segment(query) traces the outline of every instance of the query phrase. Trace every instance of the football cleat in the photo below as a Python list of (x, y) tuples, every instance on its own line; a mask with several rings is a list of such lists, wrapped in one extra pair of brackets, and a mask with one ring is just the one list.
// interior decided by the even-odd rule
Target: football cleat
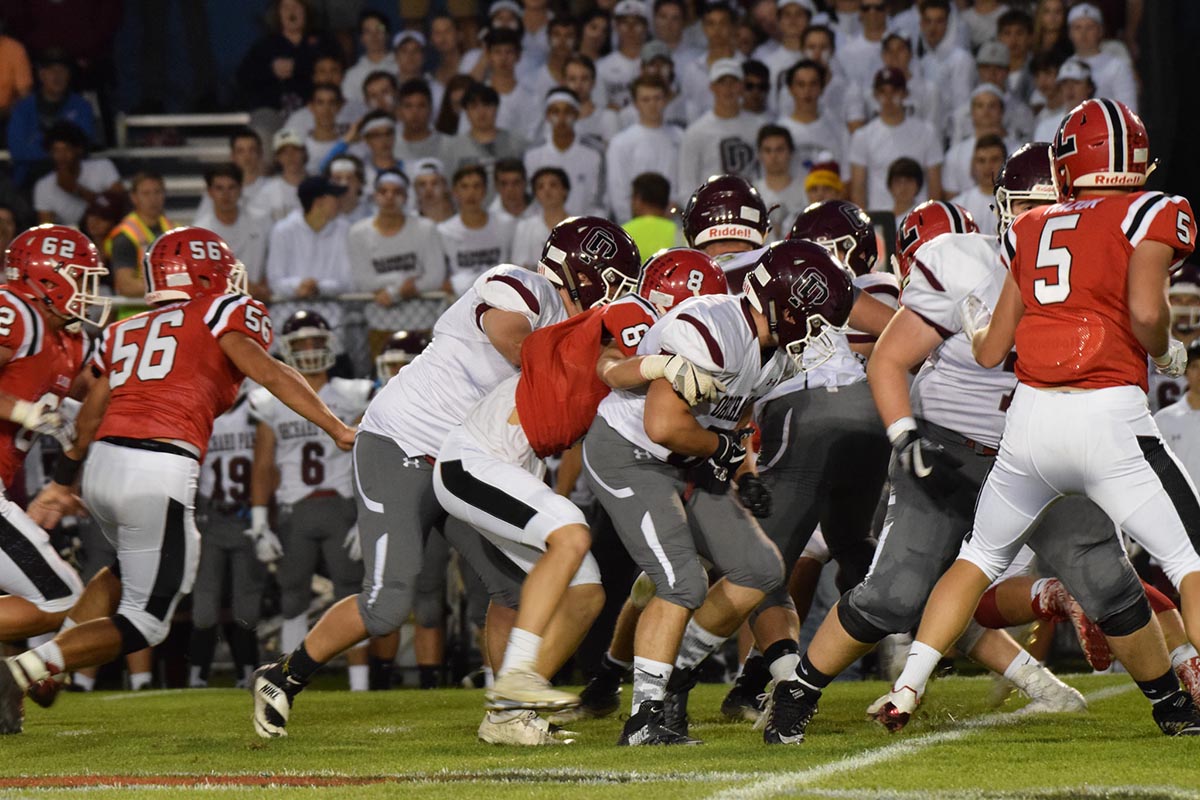
[(733, 720), (742, 720), (754, 723), (762, 716), (766, 685), (770, 680), (770, 672), (766, 667), (764, 659), (759, 655), (748, 658), (733, 685), (722, 702), (721, 711), (724, 716)]
[(1075, 713), (1087, 711), (1088, 707), (1086, 700), (1080, 692), (1066, 684), (1044, 667), (1036, 663), (1030, 663), (1019, 668), (1016, 675), (1016, 682), (1032, 701), (1017, 712), (1023, 714), (1048, 713)]
[(1182, 684), (1190, 694), (1194, 702), (1200, 705), (1200, 656), (1185, 660), (1175, 667), (1175, 671)]
[(1086, 659), (1095, 671), (1102, 671), (1108, 669), (1112, 662), (1112, 655), (1106, 638), (1096, 623), (1088, 618), (1079, 604), (1068, 592), (1058, 579), (1051, 578), (1045, 581), (1038, 595), (1038, 602), (1042, 609), (1054, 615), (1056, 619), (1065, 619), (1070, 621), (1075, 629)]
[(625, 670), (618, 666), (616, 670), (606, 661), (581, 692), (579, 705), (555, 713), (547, 719), (553, 725), (562, 725), (585, 719), (596, 719), (608, 716), (615, 712), (620, 706), (621, 683)]
[(632, 715), (626, 722), (618, 744), (620, 746), (675, 745), (695, 745), (702, 744), (701, 740), (695, 739), (670, 729), (664, 724), (663, 701), (644, 701), (636, 714)]
[(1168, 697), (1154, 704), (1152, 710), (1154, 720), (1162, 732), (1169, 736), (1200, 736), (1200, 712), (1187, 692), (1180, 690)]
[(261, 666), (253, 673), (252, 692), (254, 699), (254, 711), (253, 716), (255, 731), (261, 738), (275, 738), (287, 736), (286, 728), (294, 698), (302, 689), (304, 685), (290, 677), (284, 677), (280, 663), (276, 662)]
[(894, 689), (871, 704), (867, 710), (868, 716), (886, 728), (889, 732), (894, 733), (902, 729), (907, 724), (919, 703), (920, 699), (914, 689), (908, 686), (903, 686)]
[(549, 746), (574, 743), (574, 733), (551, 725), (531, 710), (504, 712), (488, 711), (479, 727), (477, 734), (480, 741), (491, 744), (525, 746)]
[(67, 675), (52, 665), (47, 665), (51, 673), (50, 677), (46, 678), (31, 685), (27, 691), (27, 696), (42, 708), (51, 708), (59, 693), (64, 687)]
[(518, 668), (514, 668), (497, 677), (492, 687), (486, 691), (485, 709), (493, 711), (522, 709), (543, 710), (558, 710), (576, 706), (580, 703), (580, 698), (575, 694), (554, 688), (546, 678), (530, 670)]
[(763, 739), (766, 744), (799, 744), (803, 742), (807, 726), (818, 712), (817, 702), (822, 694), (795, 680), (776, 683), (769, 695), (764, 713)]
[(16, 734), (22, 732), (24, 716), (23, 699), (24, 693), (14, 673), (15, 666), (14, 659), (6, 659), (0, 666), (0, 734)]
[(675, 669), (668, 682), (666, 689), (667, 693), (663, 703), (664, 722), (666, 727), (681, 734), (687, 734), (689, 723), (687, 707), (690, 690), (698, 683), (699, 676), (695, 668)]

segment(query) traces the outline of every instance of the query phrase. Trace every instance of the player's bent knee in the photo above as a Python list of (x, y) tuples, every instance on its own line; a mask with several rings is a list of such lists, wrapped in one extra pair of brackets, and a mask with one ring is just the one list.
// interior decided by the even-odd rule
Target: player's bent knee
[(110, 618), (121, 636), (122, 653), (127, 654), (155, 646), (165, 640), (169, 630), (169, 623), (159, 620), (146, 612), (130, 614), (118, 613)]
[(407, 618), (411, 608), (410, 589), (406, 587), (385, 587), (373, 596), (365, 592), (357, 595), (357, 604), (360, 617), (369, 636), (386, 636), (399, 628)]
[(568, 524), (553, 531), (545, 538), (548, 551), (556, 553), (561, 553), (576, 560), (582, 560), (589, 553), (591, 546), (591, 539), (590, 532), (586, 525), (574, 524)]
[(656, 595), (658, 599), (692, 610), (699, 608), (707, 595), (708, 589), (708, 582), (707, 575), (698, 562), (694, 561), (691, 565), (677, 574), (672, 585), (665, 580), (656, 583)]
[(785, 577), (782, 559), (777, 550), (772, 546), (758, 548), (747, 555), (741, 564), (735, 566), (726, 572), (726, 577), (735, 585), (760, 591), (766, 596), (784, 586)]
[(1149, 623), (1151, 618), (1151, 606), (1143, 593), (1132, 603), (1124, 608), (1097, 621), (1097, 625), (1106, 636), (1125, 636), (1135, 633)]
[(847, 634), (857, 641), (867, 644), (876, 644), (891, 633), (906, 630), (912, 626), (910, 625), (889, 630), (868, 618), (862, 611), (855, 607), (854, 596), (855, 589), (842, 596), (836, 607), (839, 622)]
[(768, 609), (781, 608), (795, 611), (795, 605), (786, 586), (782, 586), (766, 594), (763, 600), (752, 614), (751, 618), (752, 622), (760, 614)]
[(414, 599), (413, 615), (417, 626), (425, 628), (440, 628), (444, 623), (446, 614), (442, 595), (437, 595), (418, 593)]

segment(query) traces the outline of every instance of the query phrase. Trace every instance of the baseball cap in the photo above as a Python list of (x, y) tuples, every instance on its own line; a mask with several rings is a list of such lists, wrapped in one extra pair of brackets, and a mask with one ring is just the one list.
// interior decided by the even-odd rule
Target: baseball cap
[(297, 194), (302, 206), (306, 209), (310, 207), (315, 200), (323, 196), (340, 196), (347, 191), (347, 187), (333, 183), (324, 176), (308, 176), (300, 183), (297, 190)]
[(613, 12), (613, 17), (632, 16), (642, 17), (643, 19), (647, 17), (647, 5), (641, 0), (621, 0), (615, 6)]
[(731, 58), (723, 58), (715, 60), (709, 70), (709, 84), (714, 83), (724, 78), (733, 77), (740, 81), (743, 80), (743, 72), (742, 67), (738, 60)]
[(1005, 101), (1005, 93), (1001, 88), (994, 84), (990, 83), (983, 83), (974, 88), (969, 96), (972, 100), (976, 97), (982, 94), (991, 94), (999, 98), (1003, 105)]
[(424, 173), (430, 173), (445, 176), (445, 168), (443, 163), (440, 159), (432, 157), (427, 157), (414, 161), (412, 171), (413, 175), (418, 175)]
[(412, 30), (401, 30), (394, 35), (391, 44), (393, 50), (398, 48), (402, 44), (407, 41), (413, 41), (419, 44), (423, 49), (426, 45), (426, 40), (423, 34), (418, 31)]
[(283, 148), (289, 146), (304, 148), (305, 143), (298, 133), (290, 129), (284, 128), (274, 134), (273, 141), (273, 152), (277, 152)]
[(816, 9), (812, 0), (777, 0), (777, 9), (781, 9), (786, 6), (791, 5), (797, 5), (805, 9), (811, 17), (816, 14)]
[(1081, 3), (1071, 8), (1068, 14), (1067, 21), (1069, 25), (1080, 19), (1089, 19), (1098, 24), (1103, 26), (1103, 15), (1099, 8), (1089, 3)]
[(1088, 81), (1092, 81), (1091, 70), (1090, 65), (1078, 59), (1071, 58), (1063, 62), (1058, 71), (1056, 78), (1058, 82), (1069, 80)]
[(522, 6), (514, 0), (494, 0), (488, 7), (487, 15), (490, 17), (503, 10), (508, 10), (520, 16), (523, 12)]
[(977, 65), (982, 65), (1008, 67), (1010, 64), (1010, 54), (1008, 49), (1003, 43), (993, 40), (984, 43), (979, 50), (976, 59)]
[(659, 58), (665, 59), (673, 61), (673, 56), (669, 47), (663, 42), (659, 40), (652, 40), (645, 43), (642, 48), (640, 57), (642, 63), (647, 63)]
[(907, 79), (903, 72), (896, 68), (885, 67), (876, 72), (873, 81), (873, 88), (878, 89), (885, 85), (903, 90), (907, 90)]

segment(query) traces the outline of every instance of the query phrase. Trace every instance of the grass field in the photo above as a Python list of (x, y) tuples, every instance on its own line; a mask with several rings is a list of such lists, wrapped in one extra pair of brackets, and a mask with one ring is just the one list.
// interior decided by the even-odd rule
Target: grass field
[(702, 685), (692, 694), (693, 732), (707, 742), (701, 747), (627, 749), (614, 746), (622, 722), (616, 718), (577, 724), (581, 739), (574, 745), (527, 750), (493, 747), (475, 741), (482, 692), (461, 690), (351, 694), (343, 691), (308, 691), (298, 700), (286, 740), (262, 741), (251, 730), (249, 693), (222, 689), (63, 696), (51, 711), (28, 707), (25, 734), (0, 741), (0, 798), (69, 796), (144, 799), (188, 797), (289, 798), (449, 798), (613, 798), (750, 800), (771, 797), (924, 800), (987, 798), (1200, 798), (1200, 739), (1166, 739), (1153, 726), (1144, 700), (1125, 676), (1077, 676), (1068, 680), (1091, 699), (1087, 715), (1029, 716), (1008, 713), (1021, 704), (1011, 700), (997, 713), (987, 706), (991, 683), (988, 678), (949, 678), (934, 683), (919, 715), (902, 734), (891, 735), (865, 721), (864, 707), (886, 688), (879, 682), (834, 684), (801, 747), (766, 747), (749, 725), (724, 722), (717, 711), (724, 687)]

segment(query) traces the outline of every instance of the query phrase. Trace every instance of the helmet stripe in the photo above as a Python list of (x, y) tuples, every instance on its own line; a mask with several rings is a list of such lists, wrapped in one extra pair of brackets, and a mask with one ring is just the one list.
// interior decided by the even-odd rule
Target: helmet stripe
[(965, 233), (965, 225), (961, 215), (958, 209), (954, 203), (947, 202), (943, 204), (949, 216), (955, 233)]
[(1104, 110), (1106, 119), (1110, 132), (1110, 162), (1112, 171), (1116, 173), (1123, 173), (1127, 171), (1126, 160), (1126, 150), (1127, 132), (1124, 118), (1113, 101), (1106, 98), (1102, 98), (1098, 100)]

